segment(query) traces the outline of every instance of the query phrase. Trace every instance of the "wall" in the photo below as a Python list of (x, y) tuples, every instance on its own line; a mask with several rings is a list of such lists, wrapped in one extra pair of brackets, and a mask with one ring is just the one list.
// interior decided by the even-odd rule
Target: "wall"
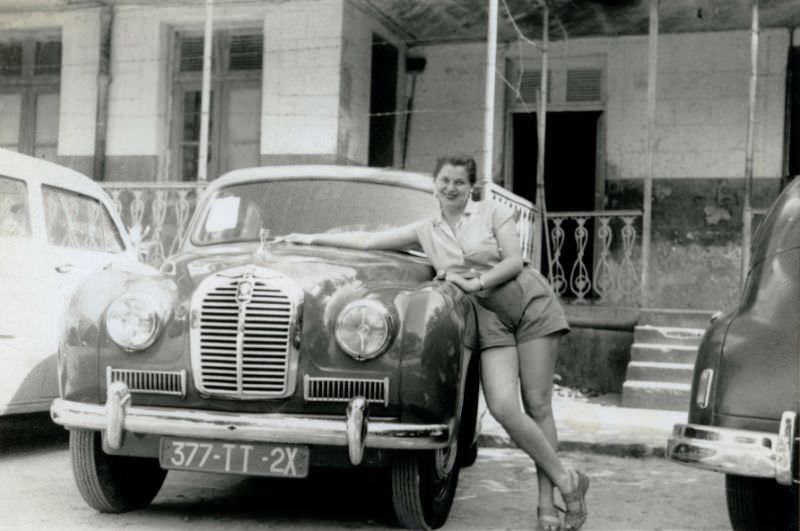
[(59, 12), (51, 11), (37, 13), (15, 12), (0, 12), (0, 34), (7, 32), (34, 32), (41, 29), (60, 28), (62, 41), (62, 62), (59, 115), (58, 161), (88, 175), (92, 175), (94, 151), (99, 38), (100, 34), (99, 8), (86, 8)]
[[(474, 156), (480, 169), (484, 167), (484, 141), (486, 46), (480, 43), (450, 44), (417, 47), (410, 51), (426, 58), (427, 62), (424, 72), (418, 76), (414, 98), (414, 112), (412, 116), (407, 167), (412, 170), (428, 172), (432, 171), (436, 158), (444, 153), (455, 152), (466, 153)], [(498, 80), (496, 88), (494, 131), (495, 145), (492, 177), (495, 182), (502, 181), (502, 146), (504, 113), (500, 111), (503, 107), (504, 95), (502, 84)], [(479, 178), (486, 176), (479, 169)], [(502, 64), (502, 56), (498, 63)]]
[[(750, 32), (740, 31), (700, 34), (660, 35), (655, 140), (653, 217), (649, 306), (718, 309), (728, 307), (738, 294), (750, 58)], [(605, 88), (601, 164), (598, 175), (604, 175), (606, 209), (642, 208), (642, 183), (647, 170), (647, 36), (633, 37), (559, 40), (550, 44), (550, 67), (605, 54)], [(428, 59), (428, 67), (419, 81), (414, 108), (424, 111), (413, 116), (409, 159), (414, 169), (426, 170), (437, 153), (455, 147), (477, 155), (481, 152), (484, 44), (451, 44), (418, 48)], [(754, 207), (767, 206), (776, 195), (783, 168), (786, 66), (789, 32), (783, 29), (770, 29), (760, 33), (757, 116), (754, 134)], [(540, 54), (530, 47), (520, 56), (516, 45), (505, 47), (505, 58), (528, 69), (540, 69)], [(505, 147), (496, 141), (495, 156), (499, 168), (500, 154), (511, 147), (507, 139)], [(498, 92), (510, 90), (498, 81)]]

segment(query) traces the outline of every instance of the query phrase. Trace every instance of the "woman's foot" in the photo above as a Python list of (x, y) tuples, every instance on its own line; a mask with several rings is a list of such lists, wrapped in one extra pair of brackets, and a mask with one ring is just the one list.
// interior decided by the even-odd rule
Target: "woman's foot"
[(572, 478), (572, 490), (568, 492), (562, 492), (562, 497), (566, 505), (566, 510), (564, 520), (564, 529), (567, 531), (577, 531), (585, 522), (588, 515), (585, 497), (589, 487), (589, 477), (580, 471), (572, 470), (570, 474)]
[(537, 531), (562, 531), (561, 522), (556, 507), (539, 507), (537, 510)]

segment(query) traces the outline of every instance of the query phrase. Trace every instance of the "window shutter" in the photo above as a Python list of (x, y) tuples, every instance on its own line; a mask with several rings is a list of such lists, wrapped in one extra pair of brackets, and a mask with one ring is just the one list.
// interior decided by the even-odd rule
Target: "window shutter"
[(567, 86), (566, 101), (571, 102), (594, 102), (601, 101), (602, 89), (602, 74), (601, 70), (595, 69), (575, 69), (567, 71)]
[(182, 37), (180, 47), (180, 71), (187, 72), (202, 71), (203, 63), (203, 53), (204, 41), (203, 37)]
[(263, 39), (261, 35), (236, 35), (231, 38), (229, 57), (229, 70), (261, 70), (262, 66), (262, 45)]
[(22, 76), (23, 48), (22, 42), (12, 41), (10, 42), (0, 42), (0, 74), (7, 76)]
[(61, 41), (40, 41), (36, 43), (35, 58), (34, 75), (56, 75), (60, 74), (61, 66)]

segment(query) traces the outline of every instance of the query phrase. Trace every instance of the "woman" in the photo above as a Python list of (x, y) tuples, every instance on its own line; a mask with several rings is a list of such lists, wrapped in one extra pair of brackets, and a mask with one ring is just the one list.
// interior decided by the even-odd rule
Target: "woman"
[[(565, 502), (564, 529), (577, 531), (587, 519), (585, 496), (590, 481), (583, 473), (565, 468), (556, 453), (557, 435), (552, 410), (553, 377), (559, 339), (569, 328), (561, 307), (545, 279), (531, 268), (524, 267), (512, 214), (498, 207), (491, 201), (472, 202), (470, 198), (476, 181), (476, 165), (471, 157), (449, 156), (438, 159), (434, 172), (434, 187), (441, 211), (434, 218), (383, 231), (312, 234), (291, 234), (285, 238), (289, 242), (366, 249), (398, 249), (419, 243), (438, 272), (437, 277), (452, 282), (475, 298), (481, 354), (481, 378), (488, 408), (518, 446), (529, 454), (536, 463), (539, 489), (538, 528), (548, 531), (562, 529), (554, 500), (554, 486), (559, 489)], [(519, 408), (520, 384), (525, 411)]]

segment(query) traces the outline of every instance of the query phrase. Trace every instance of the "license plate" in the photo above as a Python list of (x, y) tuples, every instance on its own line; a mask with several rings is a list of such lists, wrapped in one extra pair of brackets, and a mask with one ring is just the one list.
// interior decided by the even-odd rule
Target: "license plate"
[(309, 463), (309, 447), (302, 445), (274, 444), (270, 443), (256, 443), (248, 444), (219, 441), (161, 438), (159, 462), (163, 468), (238, 474), (303, 478), (308, 475)]

